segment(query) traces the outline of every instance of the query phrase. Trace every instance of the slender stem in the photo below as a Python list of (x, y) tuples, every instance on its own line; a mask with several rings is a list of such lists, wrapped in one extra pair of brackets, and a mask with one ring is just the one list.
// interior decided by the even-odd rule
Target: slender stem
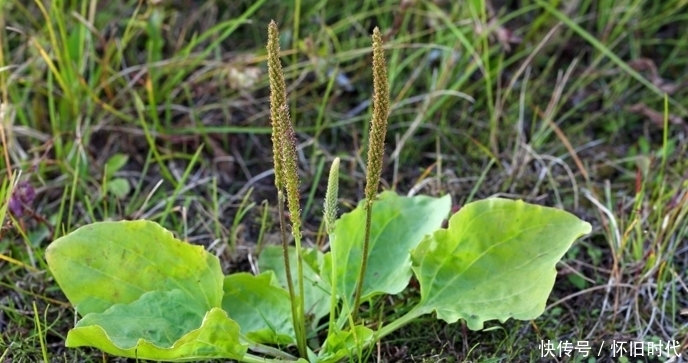
[[(307, 351), (305, 321), (305, 304), (303, 266), (303, 260), (301, 242), (301, 237), (300, 230), (294, 233), (297, 258), (297, 270), (299, 294), (298, 299), (298, 311), (299, 315), (298, 326), (296, 321), (295, 326), (297, 338), (297, 344), (301, 357), (307, 358)], [(298, 229), (298, 225), (293, 225), (294, 229)], [(292, 308), (294, 305), (292, 301)]]
[[(276, 348), (262, 344), (254, 343), (248, 343), (250, 344), (249, 348), (251, 351), (271, 356), (277, 359), (285, 359), (291, 361), (296, 361), (298, 358), (288, 353), (282, 351)], [(264, 357), (260, 359), (265, 359)]]
[(400, 318), (396, 319), (389, 324), (382, 327), (375, 335), (375, 339), (371, 340), (372, 342), (376, 342), (397, 330), (404, 326), (415, 319), (429, 312), (421, 305), (417, 305)]
[[(335, 329), (335, 319), (337, 300), (338, 302), (336, 290), (337, 286), (337, 268), (336, 259), (332, 253), (331, 255), (331, 287), (330, 292), (331, 296), (330, 301), (330, 312), (328, 330), (328, 336), (334, 333)], [(335, 242), (336, 237), (333, 233), (329, 235), (331, 250)]]
[(372, 199), (368, 199), (365, 206), (366, 212), (366, 220), (363, 253), (362, 259), (355, 296), (353, 307), (351, 313), (352, 317), (352, 321), (356, 321), (359, 306), (363, 287), (368, 260), (369, 246), (373, 201)]
[[(285, 197), (283, 192), (278, 190), (278, 204), (280, 227), (281, 238), (283, 246), (284, 264), (288, 289), (291, 301), (292, 320), (297, 338), (297, 345), (302, 356), (305, 352), (305, 329), (300, 332), (300, 328), (304, 325), (299, 323), (301, 321), (299, 312), (295, 303), (296, 301), (300, 300), (300, 297), (295, 295), (291, 272), (289, 254), (287, 238), (286, 225), (284, 214), (284, 205)], [(304, 337), (304, 346), (302, 347), (300, 343), (300, 337)]]

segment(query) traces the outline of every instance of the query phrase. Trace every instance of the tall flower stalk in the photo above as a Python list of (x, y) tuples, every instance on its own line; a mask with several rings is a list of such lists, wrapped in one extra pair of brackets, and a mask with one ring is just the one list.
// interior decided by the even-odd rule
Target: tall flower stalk
[[(296, 141), (295, 134), (288, 110), (286, 86), (279, 56), (279, 35), (276, 22), (272, 21), (269, 25), (267, 50), (270, 91), (270, 102), (272, 133), (273, 153), (275, 172), (275, 182), (278, 192), (278, 199), (280, 227), (283, 246), (285, 270), (291, 302), (292, 317), (299, 353), (303, 357), (307, 357), (307, 347), (306, 342), (303, 264), (301, 241), (301, 218), (299, 184), (296, 149)], [(297, 257), (296, 262), (298, 293), (294, 289), (289, 259), (289, 255), (284, 208), (285, 200), (289, 210)]]
[(356, 320), (362, 292), (368, 260), (370, 234), (373, 204), (377, 195), (384, 157), (384, 141), (386, 133), (389, 108), (389, 90), (381, 30), (375, 27), (372, 38), (373, 58), (373, 79), (374, 83), (373, 102), (373, 110), (370, 124), (365, 194), (365, 201), (366, 221), (361, 266), (357, 284), (352, 312), (352, 321)]
[[(339, 170), (340, 158), (335, 158), (331, 166), (330, 172), (328, 177), (328, 181), (324, 205), (324, 219), (327, 233), (329, 237), (331, 246), (336, 243), (336, 236), (334, 232), (335, 224), (337, 213), (338, 185), (339, 181)], [(331, 296), (330, 305), (329, 332), (335, 331), (335, 317), (337, 301), (337, 259), (332, 257), (331, 261), (332, 265), (331, 272)]]

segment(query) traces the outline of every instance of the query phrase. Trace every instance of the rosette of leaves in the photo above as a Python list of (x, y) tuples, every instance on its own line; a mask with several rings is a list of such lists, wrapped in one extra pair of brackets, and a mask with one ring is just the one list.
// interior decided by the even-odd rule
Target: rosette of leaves
[[(119, 222), (98, 222), (81, 228), (51, 244), (47, 251), (48, 263), (57, 281), (81, 318), (67, 336), (67, 347), (92, 346), (111, 354), (142, 359), (173, 361), (189, 361), (208, 358), (226, 358), (249, 362), (264, 361), (258, 355), (268, 354), (281, 360), (297, 360), (286, 354), (278, 354), (270, 349), (295, 344), (296, 339), (291, 321), (290, 300), (286, 285), (281, 246), (269, 246), (261, 253), (258, 264), (262, 273), (256, 276), (246, 273), (223, 276), (217, 258), (200, 247), (175, 239), (171, 233), (151, 221), (123, 221)], [(576, 238), (590, 231), (590, 225), (564, 211), (505, 199), (488, 199), (468, 204), (452, 217), (446, 230), (440, 227), (450, 208), (450, 198), (404, 197), (385, 191), (374, 204), (370, 256), (362, 296), (367, 299), (403, 292), (413, 275), (421, 286), (421, 302), (406, 315), (373, 332), (359, 323), (354, 329), (334, 328), (322, 347), (306, 359), (312, 362), (331, 362), (351, 356), (418, 316), (435, 312), (438, 318), (451, 322), (464, 318), (471, 329), (481, 329), (485, 320), (533, 319), (541, 314), (555, 278), (555, 265)], [(365, 218), (365, 203), (336, 220), (332, 231), (337, 237), (329, 253), (307, 248), (304, 253), (305, 304), (309, 318), (308, 334), (323, 333), (318, 321), (328, 315), (332, 288), (330, 275), (337, 275), (336, 297), (339, 307), (352, 302), (357, 281)], [(332, 271), (332, 262), (338, 260), (336, 271)]]
[[(470, 329), (481, 329), (487, 320), (534, 319), (542, 313), (556, 277), (555, 265), (578, 237), (591, 232), (591, 225), (565, 211), (506, 199), (494, 198), (468, 203), (449, 219), (446, 229), (441, 227), (451, 210), (451, 197), (401, 196), (389, 191), (377, 195), (388, 108), (388, 90), (380, 32), (376, 29), (373, 37), (375, 92), (365, 199), (355, 209), (336, 218), (338, 159), (334, 161), (328, 182), (325, 213), (326, 229), (330, 239), (330, 252), (301, 246), (294, 131), (290, 123), (276, 42), (277, 28), (273, 21), (270, 26), (269, 52), (276, 184), (280, 211), (288, 204), (295, 246), (288, 245), (283, 219), (281, 226), (283, 245), (264, 247), (258, 261), (260, 274), (236, 273), (224, 276), (218, 259), (203, 248), (176, 239), (171, 232), (151, 221), (98, 222), (83, 227), (53, 242), (45, 253), (51, 272), (81, 318), (65, 339), (68, 347), (92, 346), (114, 355), (161, 361), (194, 361), (211, 358), (224, 358), (247, 362), (312, 362), (363, 361), (364, 349), (421, 315), (433, 313), (450, 324), (463, 318)], [(404, 292), (413, 276), (420, 282), (420, 301), (405, 314), (372, 331), (364, 322), (372, 317), (358, 310), (359, 304)], [(298, 357), (290, 353), (290, 347), (298, 347)]]

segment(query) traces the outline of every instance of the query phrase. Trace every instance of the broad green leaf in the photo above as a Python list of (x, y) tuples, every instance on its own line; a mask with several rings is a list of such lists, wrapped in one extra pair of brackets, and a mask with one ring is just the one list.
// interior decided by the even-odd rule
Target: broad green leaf
[(224, 295), (222, 306), (229, 316), (238, 323), (241, 328), (241, 333), (254, 342), (268, 344), (288, 344), (295, 343), (295, 335), (292, 322), (290, 294), (284, 289), (280, 287), (273, 273), (270, 271), (257, 276), (246, 273), (238, 273), (227, 276), (224, 281)]
[(102, 313), (92, 313), (87, 315), (76, 324), (75, 329), (96, 325), (102, 327), (109, 338), (117, 347), (135, 347), (139, 339), (143, 339), (159, 347), (169, 347), (185, 334), (199, 327), (206, 312), (205, 307), (197, 301), (179, 290), (170, 291), (153, 291), (145, 293), (137, 300), (129, 304), (116, 304)]
[[(363, 287), (362, 297), (367, 298), (379, 293), (392, 294), (400, 293), (407, 285), (412, 275), (411, 267), (410, 252), (425, 236), (440, 228), (443, 221), (449, 214), (452, 200), (449, 195), (438, 199), (426, 196), (403, 197), (391, 192), (382, 192), (373, 206), (369, 256), (369, 261)], [(332, 259), (336, 259), (337, 295), (346, 297), (351, 305), (361, 264), (366, 214), (363, 201), (357, 208), (336, 221), (334, 233), (336, 237), (331, 246), (331, 252), (326, 255), (322, 271), (324, 278), (331, 279)]]
[[(305, 305), (306, 320), (311, 323), (312, 330), (317, 325), (320, 319), (329, 313), (330, 295), (328, 286), (324, 280), (320, 277), (318, 270), (318, 266), (322, 264), (324, 256), (318, 249), (304, 249), (304, 265), (303, 265)], [(261, 251), (258, 262), (258, 267), (260, 271), (273, 271), (282, 287), (287, 290), (287, 279), (284, 264), (284, 258), (282, 246), (272, 245), (266, 247)], [(295, 248), (289, 247), (290, 265), (292, 272), (292, 280), (294, 286), (298, 286), (296, 270), (296, 253)]]
[(116, 153), (109, 158), (105, 164), (106, 168), (106, 176), (112, 176), (123, 167), (125, 166), (128, 161), (129, 157), (127, 154)]
[(129, 193), (131, 189), (130, 185), (128, 180), (121, 178), (115, 178), (107, 182), (107, 190), (116, 197), (120, 199), (126, 197)]
[(468, 327), (473, 330), (482, 329), (484, 321), (495, 319), (504, 321), (510, 318), (525, 320), (534, 319), (543, 313), (547, 298), (552, 290), (556, 274), (555, 265), (562, 257), (577, 238), (591, 232), (591, 225), (564, 211), (505, 199), (494, 198), (471, 203), (465, 206), (450, 219), (448, 229), (442, 229), (425, 238), (412, 253), (413, 269), (421, 285), (421, 301), (417, 308), (422, 313), (436, 312), (438, 318), (452, 323), (461, 318), (467, 321)]
[[(170, 323), (170, 320), (160, 324), (159, 316), (164, 314), (167, 319), (171, 319), (173, 314), (178, 313), (196, 319), (195, 314), (178, 305), (175, 310), (161, 314), (155, 312), (153, 298), (171, 298), (157, 292), (147, 294), (127, 308), (116, 306), (102, 314), (89, 314), (73, 329), (69, 332), (66, 343), (67, 347), (93, 346), (107, 353), (132, 358), (162, 361), (189, 362), (213, 358), (240, 359), (246, 354), (248, 346), (240, 343), (239, 338), (239, 327), (237, 323), (228, 318), (226, 312), (219, 308), (214, 308), (207, 313), (196, 327), (180, 337), (169, 345), (159, 346), (152, 342), (144, 339), (133, 340), (128, 338), (124, 339), (120, 336), (114, 337), (109, 336), (105, 329), (98, 325), (85, 326), (84, 320), (89, 321), (98, 318), (90, 318), (95, 315), (101, 315), (101, 323), (112, 323), (124, 330), (129, 330), (128, 334), (138, 334), (147, 335), (146, 324), (150, 324), (151, 330), (159, 328)], [(138, 315), (132, 318), (118, 314), (122, 312), (135, 313), (142, 312), (133, 305), (149, 305), (154, 317), (150, 320), (144, 315)], [(168, 292), (162, 294), (173, 294), (176, 299), (183, 297), (183, 293)], [(168, 340), (163, 334), (157, 334), (157, 339)], [(115, 322), (118, 316), (124, 319), (133, 319), (120, 322)], [(119, 345), (112, 340), (127, 343), (123, 345)], [(189, 325), (181, 321), (185, 319), (180, 318), (180, 324)], [(142, 300), (150, 300), (147, 302), (139, 302)], [(130, 323), (133, 327), (126, 327)], [(117, 333), (124, 332), (120, 329)]]
[(336, 330), (334, 333), (328, 334), (328, 337), (318, 358), (318, 363), (335, 363), (340, 361), (345, 358), (349, 358), (348, 361), (359, 361), (359, 356), (365, 356), (365, 352), (359, 351), (360, 347), (367, 346), (371, 344), (374, 338), (374, 332), (370, 329), (364, 326), (358, 325), (351, 331)]
[(199, 246), (195, 246), (178, 240), (169, 232), (154, 222), (140, 220), (136, 221), (100, 222), (85, 226), (55, 241), (47, 248), (46, 256), (50, 269), (66, 296), (82, 316), (103, 311), (118, 303), (127, 304), (139, 299), (146, 292), (157, 290), (167, 291), (180, 290), (190, 298), (203, 304), (205, 311), (221, 306), (223, 276), (218, 259)]

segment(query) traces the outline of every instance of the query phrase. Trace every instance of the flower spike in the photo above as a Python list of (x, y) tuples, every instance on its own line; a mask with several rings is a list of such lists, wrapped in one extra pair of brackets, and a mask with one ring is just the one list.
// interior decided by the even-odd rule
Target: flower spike
[(370, 125), (365, 196), (366, 221), (361, 265), (355, 295), (351, 321), (356, 321), (368, 260), (373, 203), (376, 198), (380, 180), (384, 156), (384, 141), (386, 134), (389, 105), (389, 90), (382, 38), (379, 28), (375, 27), (372, 38), (374, 91), (373, 96), (373, 111)]
[[(278, 192), (278, 203), (281, 234), (287, 283), (291, 302), (292, 316), (299, 354), (303, 357), (307, 356), (304, 297), (303, 260), (301, 242), (301, 219), (299, 185), (296, 148), (296, 136), (290, 118), (287, 101), (286, 85), (279, 55), (279, 37), (277, 24), (272, 20), (268, 28), (268, 39), (267, 52), (270, 89), (270, 112), (272, 127), (273, 156), (275, 171), (275, 182)], [(284, 213), (285, 193), (291, 217), (292, 231), (294, 239), (297, 260), (296, 267), (298, 290), (294, 289), (291, 272), (288, 242), (286, 236)]]
[(275, 183), (278, 190), (284, 191), (284, 185), (281, 154), (282, 154), (282, 147), (281, 138), (284, 133), (283, 127), (285, 120), (281, 119), (280, 108), (287, 105), (286, 85), (279, 56), (280, 51), (279, 42), (279, 37), (277, 25), (273, 20), (268, 26), (268, 41), (267, 48), (268, 70), (270, 89), (270, 113), (272, 128), (272, 135), (273, 153), (275, 173)]
[(383, 164), (384, 152), (384, 142), (387, 126), (387, 121), (389, 110), (389, 90), (382, 37), (377, 26), (374, 30), (372, 38), (373, 50), (373, 76), (374, 82), (373, 105), (373, 111), (370, 125), (366, 184), (365, 195), (367, 200), (371, 201), (375, 199), (377, 192)]

